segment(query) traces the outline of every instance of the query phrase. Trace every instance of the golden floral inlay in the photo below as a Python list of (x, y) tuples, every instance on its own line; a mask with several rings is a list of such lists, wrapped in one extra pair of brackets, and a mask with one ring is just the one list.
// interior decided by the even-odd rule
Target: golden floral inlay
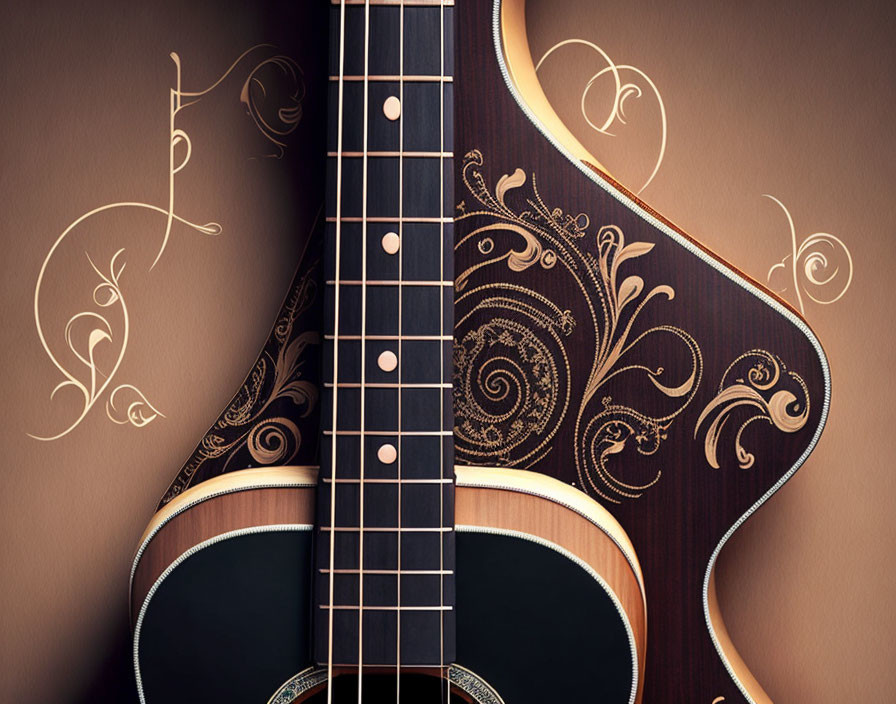
[[(644, 473), (644, 468), (617, 459), (623, 452), (633, 450), (645, 457), (657, 452), (673, 420), (689, 405), (700, 383), (703, 362), (699, 347), (689, 333), (673, 325), (658, 325), (635, 333), (635, 321), (652, 299), (672, 300), (676, 292), (667, 284), (648, 288), (642, 276), (624, 271), (655, 248), (651, 242), (627, 242), (622, 229), (609, 223), (591, 231), (588, 214), (571, 215), (558, 208), (549, 208), (540, 198), (535, 179), (520, 169), (499, 178), (492, 192), (482, 175), (483, 155), (474, 149), (465, 156), (462, 174), (469, 198), (459, 204), (457, 221), (463, 232), (456, 245), (460, 262), (471, 262), (456, 278), (454, 373), (455, 446), (458, 459), (465, 464), (491, 464), (527, 468), (548, 454), (560, 425), (573, 405), (576, 470), (584, 489), (612, 502), (638, 497), (661, 478), (661, 468), (638, 480), (622, 476), (622, 471)], [(575, 328), (585, 329), (596, 351), (581, 394), (572, 398), (568, 344)], [(644, 342), (663, 335), (681, 350), (670, 350), (671, 368), (652, 365), (638, 358), (651, 349), (668, 349)], [(587, 313), (578, 317), (536, 287), (545, 276), (551, 277), (551, 292), (571, 291)], [(622, 378), (648, 390), (630, 402), (607, 395), (606, 382)]]

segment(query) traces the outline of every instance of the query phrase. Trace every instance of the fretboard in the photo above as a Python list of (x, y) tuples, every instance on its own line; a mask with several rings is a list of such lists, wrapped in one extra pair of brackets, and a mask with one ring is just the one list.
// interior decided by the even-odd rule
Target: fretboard
[(316, 569), (315, 659), (323, 665), (440, 666), (454, 659), (454, 549), (452, 371), (453, 298), (453, 6), (430, 2), (400, 3), (331, 4), (327, 165), (322, 425)]

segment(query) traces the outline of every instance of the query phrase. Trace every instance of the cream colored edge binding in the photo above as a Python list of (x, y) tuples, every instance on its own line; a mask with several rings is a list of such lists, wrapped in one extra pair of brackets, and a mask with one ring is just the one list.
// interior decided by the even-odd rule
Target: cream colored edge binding
[(644, 584), (642, 572), (634, 547), (622, 526), (618, 522), (602, 505), (581, 491), (550, 476), (530, 471), (517, 469), (470, 466), (457, 466), (455, 469), (457, 486), (473, 488), (496, 489), (518, 492), (542, 498), (563, 506), (580, 515), (605, 533), (622, 552), (632, 569), (639, 584), (643, 596), (645, 596)]
[[(531, 107), (523, 97), (508, 66), (506, 52), (513, 63), (519, 57), (516, 73), (525, 76), (525, 66), (531, 63), (531, 55), (520, 56), (518, 52), (528, 49), (528, 40), (516, 38), (504, 45), (502, 28), (506, 25), (508, 33), (525, 34), (525, 0), (493, 0), (493, 38), (497, 61), (509, 91), (527, 117), (554, 147), (570, 160), (583, 174), (611, 196), (698, 258), (761, 300), (801, 330), (817, 353), (825, 381), (824, 397), (819, 424), (809, 445), (787, 473), (739, 518), (722, 537), (711, 556), (705, 572), (702, 596), (706, 623), (712, 640), (721, 659), (733, 680), (746, 699), (753, 704), (761, 704), (771, 701), (749, 672), (726, 635), (725, 628), (715, 604), (713, 572), (719, 552), (734, 532), (763, 504), (789, 480), (814, 449), (827, 420), (830, 402), (830, 369), (822, 347), (812, 331), (803, 320), (773, 298), (743, 279), (739, 274), (712, 257), (645, 210), (635, 202), (599, 178), (583, 161), (578, 141), (570, 142), (562, 129), (558, 139), (549, 130), (560, 119), (547, 102), (539, 84)], [(519, 87), (528, 90), (530, 84), (524, 81)], [(594, 160), (589, 154), (587, 161)]]
[(532, 62), (525, 22), (525, 0), (508, 0), (507, 5), (510, 9), (501, 13), (501, 22), (504, 30), (502, 37), (504, 44), (504, 50), (508, 57), (507, 65), (502, 64), (502, 72), (525, 96), (526, 102), (533, 113), (537, 115), (541, 123), (535, 122), (537, 126), (557, 144), (562, 145), (562, 151), (574, 160), (590, 162), (609, 175), (607, 170), (581, 143), (562, 121), (552, 107), (543, 90)]
[[(638, 581), (643, 595), (644, 587), (641, 569), (630, 540), (622, 527), (604, 507), (578, 490), (554, 478), (525, 470), (498, 468), (457, 466), (455, 470), (457, 485), (463, 487), (508, 490), (539, 497), (564, 506), (585, 518), (605, 533), (624, 554)], [(211, 479), (187, 490), (156, 513), (146, 530), (135, 558), (131, 576), (132, 581), (140, 558), (151, 540), (168, 521), (201, 502), (222, 495), (250, 489), (287, 487), (314, 487), (317, 483), (317, 467), (280, 467), (243, 470)], [(145, 704), (139, 665), (139, 639), (143, 620), (150, 601), (163, 582), (177, 566), (201, 550), (229, 538), (268, 531), (311, 530), (313, 526), (301, 524), (291, 525), (282, 524), (244, 528), (215, 536), (192, 547), (172, 562), (159, 577), (148, 592), (141, 607), (134, 630), (134, 667), (141, 704)], [(587, 571), (609, 595), (623, 620), (632, 650), (634, 672), (632, 702), (636, 696), (638, 679), (637, 653), (631, 625), (616, 595), (592, 567), (564, 548), (542, 538), (518, 531), (470, 526), (457, 526), (458, 530), (511, 536), (529, 540), (557, 551)]]
[(557, 544), (534, 535), (519, 531), (471, 525), (456, 525), (454, 529), (458, 532), (476, 533), (506, 536), (526, 540), (553, 550), (573, 562), (585, 571), (598, 583), (611, 599), (624, 625), (629, 643), (632, 668), (632, 684), (630, 693), (629, 704), (634, 704), (637, 696), (640, 672), (638, 664), (637, 649), (633, 631), (627, 615), (617, 596), (605, 581), (591, 566), (574, 554)]
[(171, 519), (202, 502), (223, 495), (246, 490), (265, 488), (316, 487), (318, 468), (314, 466), (282, 466), (265, 468), (250, 468), (217, 476), (188, 489), (179, 495), (154, 514), (143, 534), (133, 560), (130, 577), (130, 587), (133, 588), (133, 580), (140, 560), (151, 540)]
[(204, 549), (226, 540), (247, 535), (269, 532), (308, 531), (313, 530), (313, 526), (308, 524), (276, 524), (270, 525), (249, 527), (217, 535), (190, 548), (172, 562), (158, 578), (148, 592), (141, 607), (135, 626), (133, 638), (133, 663), (139, 700), (141, 704), (146, 704), (145, 694), (143, 690), (139, 659), (139, 644), (143, 621), (151, 600), (165, 579), (181, 564), (187, 559)]

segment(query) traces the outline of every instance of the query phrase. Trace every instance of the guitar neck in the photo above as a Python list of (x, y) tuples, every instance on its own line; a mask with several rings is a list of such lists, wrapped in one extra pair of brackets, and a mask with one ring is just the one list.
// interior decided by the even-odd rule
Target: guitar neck
[(331, 6), (326, 224), (324, 265), (325, 279), (321, 464), (317, 509), (315, 656), (318, 662), (338, 665), (439, 666), (454, 659), (454, 559), (452, 365), (453, 305), (453, 8), (432, 3), (403, 6), (379, 4)]

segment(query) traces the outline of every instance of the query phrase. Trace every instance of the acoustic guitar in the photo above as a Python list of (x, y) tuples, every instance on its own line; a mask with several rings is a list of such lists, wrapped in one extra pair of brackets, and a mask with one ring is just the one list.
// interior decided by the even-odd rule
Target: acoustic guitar
[(319, 466), (276, 466), (275, 457), (198, 474), (195, 465), (174, 484), (139, 545), (132, 574), (133, 657), (141, 703), (456, 702), (523, 704), (574, 702), (709, 704), (771, 701), (735, 651), (719, 615), (713, 577), (717, 555), (733, 532), (794, 474), (817, 442), (829, 408), (830, 373), (819, 342), (794, 309), (707, 250), (616, 182), (557, 118), (537, 81), (526, 37), (524, 0), (346, 0), (305, 6), (295, 30), (308, 50), (329, 56), (325, 74), (304, 66), (307, 112), (319, 115), (319, 160), (305, 165), (326, 175), (306, 197), (325, 204), (313, 237), (323, 245)]

